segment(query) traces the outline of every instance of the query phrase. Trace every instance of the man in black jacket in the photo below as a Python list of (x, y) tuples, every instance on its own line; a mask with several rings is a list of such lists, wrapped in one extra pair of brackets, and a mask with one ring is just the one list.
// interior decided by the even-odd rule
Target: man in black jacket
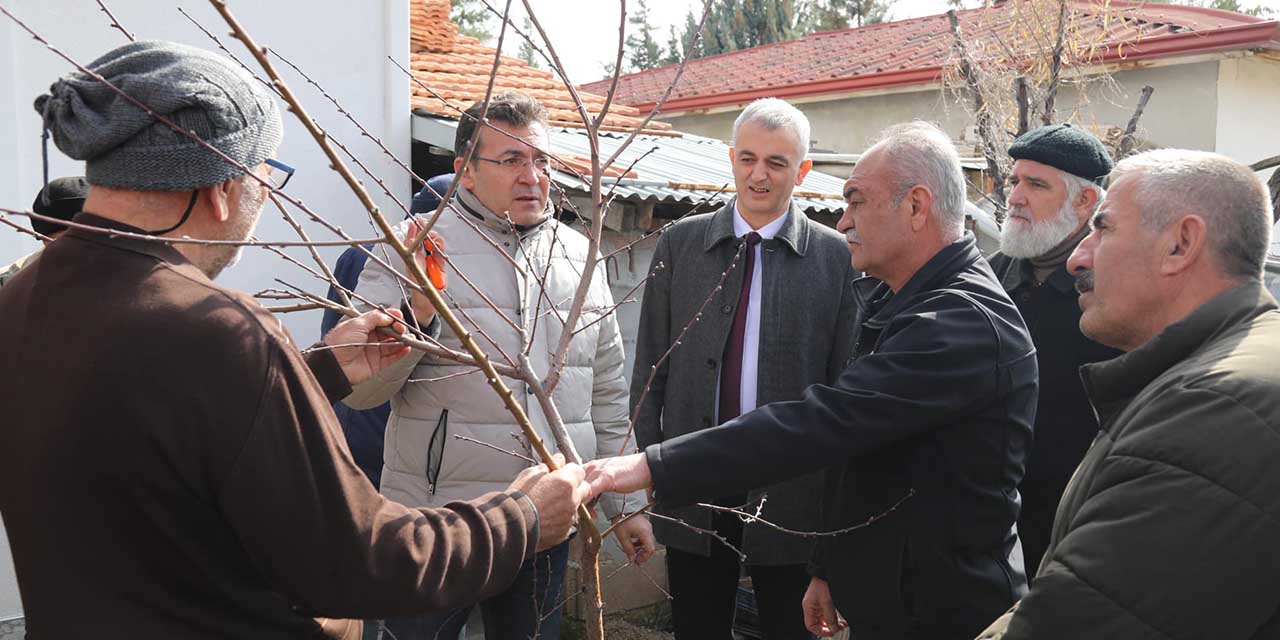
[(1105, 193), (1099, 184), (1113, 166), (1110, 154), (1095, 136), (1065, 123), (1036, 128), (1017, 138), (1008, 150), (1014, 162), (1010, 177), (1009, 214), (1001, 233), (1001, 251), (990, 259), (991, 267), (1025, 319), (1037, 352), (1040, 388), (1032, 448), (1026, 464), (1026, 476), (1019, 488), (1024, 502), (1017, 524), (1027, 575), (1033, 577), (1047, 547), (1057, 505), (1068, 482), (1097, 432), (1097, 420), (1079, 377), (1080, 365), (1112, 359), (1121, 353), (1087, 338), (1079, 330), (1080, 312), (1073, 277), (1066, 271), (1066, 259), (1089, 231), (1087, 224)]
[(1023, 574), (1007, 561), (1016, 538), (1012, 530), (1019, 508), (1018, 488), (1034, 419), (1037, 382), (1035, 352), (1022, 318), (963, 229), (964, 183), (956, 151), (947, 136), (931, 124), (913, 123), (897, 127), (863, 156), (844, 188), (848, 207), (838, 226), (846, 235), (854, 268), (871, 275), (854, 284), (860, 308), (853, 358), (833, 385), (812, 385), (800, 400), (768, 404), (721, 426), (649, 446), (644, 453), (592, 463), (587, 471), (594, 490), (627, 491), (652, 485), (659, 504), (683, 504), (738, 492), (825, 467), (822, 534), (810, 569), (812, 578), (804, 605), (807, 626), (818, 635), (832, 636), (842, 625), (836, 610), (846, 616), (858, 639), (970, 638), (1026, 590)]

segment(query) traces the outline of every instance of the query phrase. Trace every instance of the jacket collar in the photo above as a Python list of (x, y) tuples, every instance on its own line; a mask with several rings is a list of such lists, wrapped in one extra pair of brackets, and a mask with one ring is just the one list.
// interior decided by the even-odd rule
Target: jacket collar
[(1251, 281), (1223, 293), (1198, 308), (1186, 317), (1170, 325), (1145, 344), (1130, 352), (1108, 361), (1084, 365), (1081, 369), (1081, 376), (1089, 396), (1100, 414), (1107, 415), (1122, 407), (1154, 380), (1207, 344), (1263, 313), (1277, 308), (1277, 302), (1259, 281)]
[[(90, 231), (73, 227), (65, 235), (96, 244), (118, 248), (150, 256), (167, 263), (178, 265), (187, 265), (191, 264), (187, 258), (170, 244), (159, 239), (153, 240), (101, 232)], [(72, 222), (84, 225), (144, 236), (149, 236), (146, 231), (124, 223), (85, 212), (80, 212), (73, 217)]]
[[(1037, 286), (1034, 276), (1034, 269), (1029, 260), (1020, 258), (1010, 258), (1010, 266), (1001, 277), (1001, 283), (1004, 289), (1011, 293), (1025, 286), (1033, 287)], [(1068, 293), (1075, 294), (1075, 279), (1068, 272), (1064, 264), (1054, 270), (1043, 284), (1047, 284), (1064, 294)]]
[(544, 227), (545, 223), (553, 218), (554, 207), (549, 199), (542, 219), (534, 224), (523, 227), (510, 222), (508, 218), (500, 216), (493, 212), (480, 201), (478, 197), (460, 185), (455, 192), (455, 201), (459, 206), (461, 212), (470, 216), (484, 226), (501, 233), (510, 233), (514, 230), (521, 236)]
[(921, 267), (896, 294), (882, 281), (870, 276), (860, 278), (854, 282), (855, 299), (865, 318), (864, 324), (872, 328), (884, 328), (917, 293), (935, 288), (945, 278), (977, 262), (981, 257), (972, 233), (966, 231), (960, 239), (940, 250)]
[[(813, 224), (798, 208), (793, 199), (790, 203), (785, 221), (774, 238), (789, 248), (798, 256), (803, 257), (806, 253), (810, 230), (808, 225)], [(736, 203), (736, 196), (714, 214), (706, 230), (704, 240), (704, 251), (710, 251), (723, 241), (737, 238), (734, 228), (734, 214)]]

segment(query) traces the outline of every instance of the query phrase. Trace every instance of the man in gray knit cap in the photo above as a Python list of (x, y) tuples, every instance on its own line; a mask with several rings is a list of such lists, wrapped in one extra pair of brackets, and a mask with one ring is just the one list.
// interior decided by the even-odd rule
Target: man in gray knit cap
[[(72, 228), (0, 291), (0, 349), (9, 361), (0, 373), (0, 404), (8, 412), (0, 437), (0, 508), (11, 544), (31, 637), (358, 638), (361, 623), (320, 618), (376, 618), (465, 605), (506, 588), (528, 557), (567, 538), (575, 507), (590, 496), (580, 466), (530, 468), (503, 491), (433, 509), (411, 509), (381, 497), (356, 468), (330, 404), (408, 352), (398, 343), (313, 350), (304, 358), (273, 316), (245, 294), (220, 288), (210, 280), (235, 259), (239, 245), (168, 243), (161, 238), (243, 241), (251, 234), (270, 188), (282, 187), (284, 166), (271, 159), (281, 139), (281, 117), (267, 89), (223, 58), (184, 45), (143, 41), (116, 48), (89, 66), (109, 84), (81, 72), (60, 79), (34, 105), (60, 149), (85, 163), (90, 193), (75, 223), (101, 229)], [(404, 330), (391, 314), (369, 313), (338, 325), (327, 338), (331, 345), (382, 342), (379, 329)]]

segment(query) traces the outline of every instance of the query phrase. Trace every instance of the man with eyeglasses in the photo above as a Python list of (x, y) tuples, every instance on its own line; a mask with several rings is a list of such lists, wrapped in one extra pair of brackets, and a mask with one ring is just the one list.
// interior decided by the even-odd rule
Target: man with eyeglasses
[[(272, 158), (281, 140), (282, 122), (270, 92), (223, 57), (173, 42), (139, 41), (112, 50), (88, 67), (116, 88), (80, 72), (59, 79), (34, 104), (60, 150), (85, 164), (89, 193), (73, 227), (0, 291), (0, 404), (7, 412), (0, 433), (0, 509), (11, 545), (29, 636), (45, 638), (360, 638), (360, 622), (325, 618), (371, 618), (455, 607), (506, 589), (527, 559), (568, 537), (575, 508), (589, 496), (580, 467), (534, 468), (478, 499), (430, 509), (410, 508), (380, 497), (353, 462), (329, 403), (407, 354), (385, 331), (404, 331), (396, 313), (368, 313), (340, 324), (326, 337), (332, 347), (298, 352), (280, 322), (249, 296), (213, 284), (252, 233), (267, 195), (293, 171)], [(116, 92), (124, 92), (173, 123), (161, 122)]]
[[(521, 93), (506, 93), (490, 98), (484, 126), (478, 124), (484, 104), (473, 104), (459, 121), (455, 142), (458, 191), (433, 228), (447, 241), (449, 293), (464, 323), (486, 351), (499, 361), (526, 362), (542, 378), (552, 367), (587, 254), (588, 239), (557, 220), (550, 199), (547, 116), (542, 104)], [(392, 400), (392, 414), (387, 427), (381, 489), (388, 498), (414, 506), (435, 506), (471, 499), (507, 485), (528, 463), (501, 451), (527, 447), (517, 424), (483, 377), (456, 363), (415, 352), (356, 389), (345, 402), (358, 410)], [(562, 377), (554, 392), (555, 406), (578, 453), (585, 459), (619, 455), (627, 438), (628, 415), (622, 339), (612, 311), (613, 301), (602, 264), (593, 275), (582, 317), (569, 344)], [(530, 559), (510, 589), (480, 602), (487, 638), (559, 638), (562, 587), (568, 552), (566, 543)], [(356, 293), (373, 302), (392, 309), (403, 305), (422, 325), (434, 310), (418, 295), (406, 306), (402, 287), (384, 267), (370, 262), (361, 274)], [(457, 639), (471, 607), (444, 613), (388, 619), (386, 628), (400, 640)], [(618, 540), (626, 554), (637, 563), (648, 560), (655, 545), (649, 523), (640, 515), (617, 527)], [(507, 381), (547, 445), (555, 449), (547, 414), (527, 385)], [(644, 505), (642, 496), (611, 496), (600, 503), (606, 515), (615, 519)], [(455, 335), (440, 336), (445, 347), (462, 349)], [(412, 230), (416, 220), (407, 220), (398, 227), (402, 235)], [(476, 145), (469, 164), (464, 163), (470, 144)]]

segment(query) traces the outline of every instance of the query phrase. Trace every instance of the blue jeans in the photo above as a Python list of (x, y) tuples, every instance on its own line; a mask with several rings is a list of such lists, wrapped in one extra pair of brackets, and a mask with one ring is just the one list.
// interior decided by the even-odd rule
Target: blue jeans
[[(511, 586), (501, 593), (479, 603), (483, 620), (486, 640), (558, 640), (560, 631), (561, 615), (563, 610), (562, 595), (569, 545), (567, 541), (551, 549), (536, 554), (534, 558), (524, 563)], [(474, 605), (415, 617), (390, 618), (385, 621), (384, 640), (457, 640)]]

